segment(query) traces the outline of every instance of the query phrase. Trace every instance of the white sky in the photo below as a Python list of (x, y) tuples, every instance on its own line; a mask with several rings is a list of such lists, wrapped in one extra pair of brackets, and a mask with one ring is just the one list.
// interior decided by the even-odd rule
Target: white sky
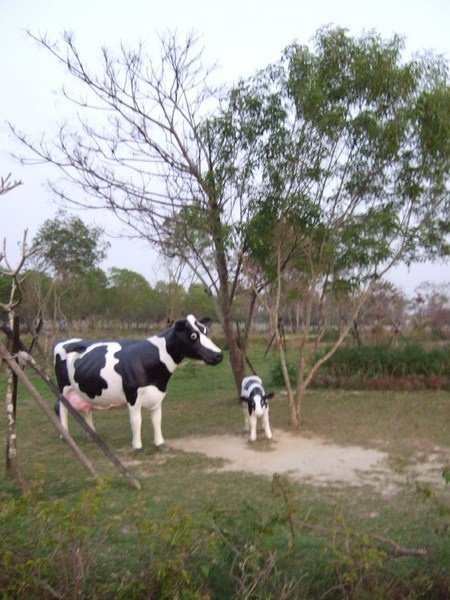
[[(65, 73), (48, 52), (38, 48), (24, 30), (46, 33), (54, 40), (65, 30), (73, 32), (78, 45), (91, 63), (99, 56), (101, 47), (115, 48), (122, 42), (132, 46), (143, 40), (151, 40), (168, 29), (183, 34), (194, 30), (201, 36), (205, 61), (209, 64), (217, 63), (219, 80), (229, 83), (253, 73), (280, 58), (282, 50), (291, 42), (308, 43), (318, 28), (327, 24), (343, 26), (356, 36), (365, 30), (374, 29), (386, 38), (398, 33), (405, 37), (407, 54), (427, 49), (450, 58), (450, 0), (339, 0), (318, 0), (305, 2), (300, 0), (229, 0), (225, 2), (198, 0), (120, 0), (0, 0), (0, 177), (12, 172), (12, 177), (23, 181), (22, 187), (0, 197), (0, 244), (6, 239), (8, 256), (13, 263), (18, 257), (18, 246), (26, 228), (30, 241), (46, 218), (53, 218), (58, 208), (45, 184), (50, 171), (44, 166), (20, 166), (10, 155), (21, 150), (9, 134), (5, 122), (9, 121), (28, 134), (37, 136), (55, 130), (55, 120), (66, 107), (59, 93)], [(101, 266), (106, 269), (112, 266), (131, 269), (141, 273), (152, 283), (166, 275), (159, 271), (153, 253), (140, 242), (113, 239), (108, 257)], [(439, 282), (450, 281), (449, 263), (436, 265), (415, 265), (409, 270), (400, 267), (389, 277), (409, 295), (425, 280)], [(117, 233), (120, 229), (112, 218), (103, 213), (97, 212), (88, 220)]]

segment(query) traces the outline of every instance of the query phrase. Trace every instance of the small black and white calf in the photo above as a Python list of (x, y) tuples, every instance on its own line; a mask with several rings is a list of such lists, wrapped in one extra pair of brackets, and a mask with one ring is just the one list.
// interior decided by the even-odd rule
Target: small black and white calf
[[(209, 365), (217, 365), (223, 360), (223, 353), (207, 335), (206, 325), (210, 323), (209, 319), (198, 320), (192, 315), (188, 315), (162, 333), (143, 340), (124, 340), (118, 341), (71, 339), (57, 343), (54, 349), (54, 364), (59, 390), (75, 409), (83, 414), (89, 425), (94, 428), (92, 411), (96, 409), (108, 409), (123, 405), (128, 405), (132, 432), (132, 445), (134, 450), (142, 450), (141, 431), (141, 408), (149, 409), (153, 428), (155, 446), (164, 449), (164, 440), (161, 428), (161, 405), (165, 396), (169, 379), (183, 358), (199, 359)], [(68, 409), (59, 402), (59, 412), (62, 425), (68, 431)]]
[(245, 430), (250, 432), (250, 441), (254, 442), (257, 438), (257, 419), (261, 418), (267, 440), (272, 438), (272, 433), (269, 422), (269, 406), (267, 400), (273, 397), (273, 392), (267, 393), (263, 387), (261, 378), (257, 376), (248, 376), (243, 379), (241, 386), (241, 392), (240, 401), (244, 404), (245, 426)]

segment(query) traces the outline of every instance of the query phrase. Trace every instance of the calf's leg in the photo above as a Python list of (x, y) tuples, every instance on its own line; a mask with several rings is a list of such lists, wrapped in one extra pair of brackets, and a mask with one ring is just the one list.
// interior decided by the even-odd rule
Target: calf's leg
[(244, 422), (244, 431), (246, 432), (250, 432), (250, 422), (248, 408), (246, 404), (243, 406)]
[(251, 442), (256, 441), (257, 437), (257, 417), (253, 414), (249, 416), (250, 432), (250, 438), (249, 438)]
[(267, 439), (271, 439), (272, 437), (272, 433), (269, 422), (269, 413), (268, 409), (266, 409), (263, 414), (262, 418), (262, 422), (265, 433)]

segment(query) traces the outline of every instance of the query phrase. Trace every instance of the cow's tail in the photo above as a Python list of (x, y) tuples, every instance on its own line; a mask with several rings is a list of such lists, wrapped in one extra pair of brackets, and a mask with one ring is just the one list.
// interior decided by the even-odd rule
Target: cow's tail
[(60, 416), (60, 401), (61, 400), (57, 399), (54, 406), (54, 411), (59, 418)]

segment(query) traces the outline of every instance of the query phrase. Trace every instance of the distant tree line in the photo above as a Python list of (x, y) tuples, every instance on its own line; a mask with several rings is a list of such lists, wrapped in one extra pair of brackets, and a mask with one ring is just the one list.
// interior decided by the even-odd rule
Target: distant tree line
[[(146, 329), (172, 322), (180, 315), (189, 313), (216, 318), (216, 304), (208, 289), (198, 283), (190, 283), (187, 287), (178, 281), (159, 280), (153, 287), (140, 273), (127, 269), (114, 267), (105, 272), (98, 265), (105, 256), (108, 247), (100, 228), (88, 226), (78, 217), (61, 212), (54, 218), (46, 220), (31, 243), (33, 250), (32, 267), (21, 273), (21, 300), (17, 311), (24, 325), (33, 333), (38, 321), (51, 322), (56, 329), (65, 329), (70, 322), (85, 322), (86, 325), (109, 321), (116, 327)], [(413, 298), (407, 298), (399, 288), (387, 281), (379, 281), (373, 288), (366, 302), (353, 321), (350, 338), (358, 345), (388, 341), (395, 345), (406, 335), (420, 341), (431, 335), (442, 340), (450, 338), (450, 284), (433, 285), (425, 283), (417, 289)], [(309, 324), (312, 331), (326, 325), (328, 340), (347, 320), (356, 296), (350, 291), (339, 295), (329, 294), (323, 299), (318, 292), (312, 297)], [(304, 325), (304, 305), (306, 292), (300, 279), (295, 279), (295, 271), (289, 271), (285, 279), (284, 301), (279, 305), (278, 324), (284, 334), (299, 333)], [(234, 304), (233, 320), (237, 323), (243, 323), (253, 297), (252, 290), (241, 286), (237, 291), (237, 298)], [(263, 302), (257, 302), (254, 311), (254, 332), (270, 332), (270, 320)], [(0, 302), (6, 303), (11, 291), (11, 283), (8, 277), (0, 274)]]
[[(198, 315), (214, 315), (213, 300), (201, 284), (191, 283), (187, 289), (178, 282), (159, 281), (152, 287), (143, 275), (128, 269), (112, 268), (106, 273), (98, 265), (105, 256), (108, 245), (103, 238), (101, 228), (88, 226), (78, 217), (61, 212), (55, 218), (46, 220), (31, 243), (36, 249), (32, 263), (34, 267), (23, 272), (21, 276), (21, 301), (18, 313), (31, 330), (36, 320), (52, 321), (63, 326), (65, 322), (96, 319), (111, 320), (126, 325), (134, 324), (146, 327), (156, 323), (171, 321), (183, 313), (194, 313)], [(7, 300), (10, 293), (10, 281), (7, 276), (0, 277), (0, 298)]]

